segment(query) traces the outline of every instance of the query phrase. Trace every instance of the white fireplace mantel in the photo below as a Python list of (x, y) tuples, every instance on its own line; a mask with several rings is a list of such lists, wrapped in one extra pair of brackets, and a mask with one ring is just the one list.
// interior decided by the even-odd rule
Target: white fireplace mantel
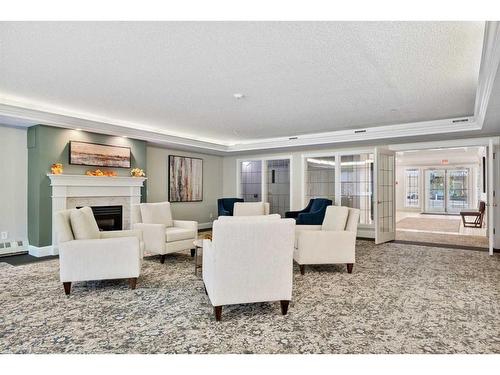
[(57, 241), (57, 236), (55, 224), (55, 213), (72, 207), (67, 202), (74, 203), (79, 201), (84, 202), (90, 202), (97, 201), (101, 204), (106, 205), (113, 205), (118, 200), (123, 203), (124, 209), (124, 222), (123, 229), (129, 229), (129, 226), (132, 221), (131, 214), (131, 206), (140, 203), (141, 197), (141, 188), (146, 180), (146, 177), (122, 177), (120, 176), (114, 177), (60, 174), (47, 174), (50, 180), (50, 185), (52, 188), (52, 246), (39, 251), (37, 256), (53, 255), (58, 254)]

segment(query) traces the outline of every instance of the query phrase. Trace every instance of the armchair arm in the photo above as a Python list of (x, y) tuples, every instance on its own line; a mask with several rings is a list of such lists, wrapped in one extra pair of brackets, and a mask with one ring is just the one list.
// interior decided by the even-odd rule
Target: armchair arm
[(140, 272), (141, 258), (139, 239), (135, 237), (122, 237), (102, 239), (82, 240), (77, 240), (65, 242), (59, 245), (60, 270), (60, 277), (62, 282), (71, 281), (79, 281), (138, 277)]
[(355, 255), (356, 233), (348, 231), (297, 231), (297, 247), (298, 249), (297, 260), (299, 264), (309, 264), (348, 263), (355, 263)]
[(163, 224), (153, 224), (137, 223), (133, 225), (134, 230), (138, 230), (142, 231), (142, 235), (144, 243), (144, 251), (159, 254), (164, 254), (165, 250), (166, 242), (166, 226)]
[(197, 221), (177, 220), (173, 220), (173, 226), (176, 227), (193, 230), (197, 235), (198, 227), (198, 223)]
[(298, 217), (299, 213), (301, 213), (301, 211), (287, 211), (289, 212), (285, 212), (285, 218), (294, 218), (294, 219)]

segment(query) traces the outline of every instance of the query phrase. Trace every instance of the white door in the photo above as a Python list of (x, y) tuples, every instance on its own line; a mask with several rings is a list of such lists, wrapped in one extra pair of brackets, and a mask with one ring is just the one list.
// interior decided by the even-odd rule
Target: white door
[(375, 212), (375, 243), (378, 244), (395, 240), (396, 219), (395, 210), (395, 152), (385, 149), (377, 148), (375, 152)]

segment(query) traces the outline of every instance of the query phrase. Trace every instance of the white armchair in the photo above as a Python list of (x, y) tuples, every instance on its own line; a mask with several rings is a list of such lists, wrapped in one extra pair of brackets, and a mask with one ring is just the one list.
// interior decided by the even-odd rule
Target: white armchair
[(133, 229), (142, 230), (146, 253), (147, 252), (160, 255), (160, 262), (164, 263), (166, 254), (191, 249), (191, 256), (194, 256), (194, 249), (193, 242), (197, 239), (198, 233), (198, 223), (194, 221), (172, 220), (170, 202), (161, 202), (159, 203), (145, 203), (132, 206)]
[(268, 215), (270, 210), (270, 206), (268, 202), (234, 202), (233, 216), (251, 216)]
[(318, 264), (337, 264), (346, 263), (348, 273), (352, 273), (353, 265), (355, 262), (355, 249), (357, 228), (359, 220), (359, 209), (337, 206), (328, 206), (326, 212), (324, 220), (322, 225), (300, 225), (296, 226), (296, 237), (294, 259), (299, 265), (301, 274), (304, 275), (305, 271), (305, 265)]
[(66, 295), (70, 294), (72, 282), (111, 279), (128, 279), (130, 288), (135, 289), (140, 272), (142, 260), (142, 235), (140, 231), (129, 230), (100, 232), (90, 207), (82, 207), (84, 208), (59, 211), (56, 215), (55, 221), (59, 247), (60, 279), (63, 284)]
[(226, 305), (280, 300), (282, 314), (286, 315), (292, 295), (293, 252), (295, 220), (291, 219), (280, 219), (240, 218), (217, 220), (213, 223), (213, 240), (203, 240), (203, 279), (208, 297), (214, 307), (216, 321), (221, 321), (222, 306)]

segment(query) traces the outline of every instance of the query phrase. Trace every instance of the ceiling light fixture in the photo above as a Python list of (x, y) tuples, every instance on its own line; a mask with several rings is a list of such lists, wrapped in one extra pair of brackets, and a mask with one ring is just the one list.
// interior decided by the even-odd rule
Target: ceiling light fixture
[(240, 100), (246, 97), (245, 96), (245, 95), (241, 93), (236, 93), (232, 95), (234, 96), (233, 97), (238, 100)]

